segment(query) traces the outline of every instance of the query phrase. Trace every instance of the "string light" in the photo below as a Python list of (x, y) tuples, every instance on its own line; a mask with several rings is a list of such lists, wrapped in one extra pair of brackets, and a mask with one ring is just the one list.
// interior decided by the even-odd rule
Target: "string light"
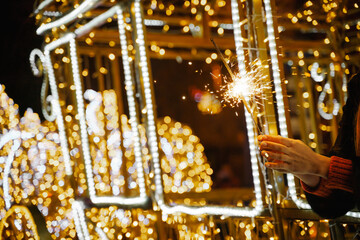
[(84, 0), (79, 6), (64, 16), (50, 23), (41, 25), (36, 31), (37, 35), (42, 35), (45, 31), (64, 25), (72, 21), (77, 18), (79, 14), (82, 14), (96, 6), (96, 3), (100, 2), (100, 0)]

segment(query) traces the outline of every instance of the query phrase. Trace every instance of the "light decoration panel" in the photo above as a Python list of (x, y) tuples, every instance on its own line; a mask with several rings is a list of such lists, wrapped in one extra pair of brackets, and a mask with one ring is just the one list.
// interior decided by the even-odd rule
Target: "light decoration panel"
[[(163, 215), (182, 213), (190, 215), (201, 215), (205, 214), (212, 215), (239, 216), (237, 217), (252, 217), (258, 215), (260, 210), (262, 209), (261, 192), (257, 192), (257, 200), (260, 200), (259, 205), (258, 202), (255, 209), (236, 207), (212, 206), (205, 206), (197, 207), (199, 206), (175, 205), (168, 205), (164, 199), (164, 188), (161, 170), (161, 165), (159, 153), (157, 130), (156, 131), (155, 116), (153, 98), (151, 87), (148, 60), (144, 35), (144, 28), (142, 14), (141, 1), (137, 0), (134, 3), (135, 26), (136, 36), (140, 58), (139, 64), (140, 68), (140, 77), (143, 83), (146, 112), (146, 118), (149, 147), (152, 158), (154, 168), (155, 198), (156, 202), (162, 211)], [(258, 177), (258, 173), (253, 174), (254, 178)], [(258, 185), (258, 182), (254, 183)], [(255, 146), (253, 146), (254, 150)]]
[[(59, 123), (63, 122), (63, 118), (61, 113), (59, 97), (56, 97), (57, 90), (55, 76), (53, 72), (53, 64), (51, 64), (50, 52), (62, 45), (69, 44), (71, 66), (73, 75), (74, 87), (76, 98), (77, 114), (79, 121), (82, 151), (85, 163), (85, 167), (87, 179), (89, 195), (93, 203), (99, 203), (133, 205), (140, 205), (145, 204), (148, 200), (146, 195), (142, 162), (139, 138), (137, 114), (135, 110), (134, 91), (133, 93), (132, 77), (130, 72), (125, 73), (126, 78), (128, 102), (129, 103), (130, 121), (132, 125), (132, 137), (134, 140), (134, 152), (135, 156), (138, 185), (139, 185), (140, 196), (127, 198), (118, 196), (97, 196), (95, 188), (94, 175), (92, 165), (88, 135), (88, 131), (86, 119), (85, 106), (82, 87), (80, 74), (78, 64), (77, 50), (76, 47), (75, 38), (84, 34), (91, 28), (103, 23), (107, 18), (112, 17), (116, 13), (122, 14), (122, 10), (119, 6), (115, 6), (102, 15), (94, 19), (82, 27), (77, 29), (75, 33), (69, 33), (60, 39), (56, 40), (45, 46), (45, 56), (46, 56), (50, 82), (50, 86), (52, 86), (52, 92), (54, 99), (58, 101), (53, 105), (60, 110), (58, 110), (57, 119)], [(118, 26), (122, 43), (126, 44), (126, 36), (123, 36), (124, 32), (124, 24)], [(69, 152), (66, 140), (62, 141), (62, 146), (65, 150), (62, 152)], [(65, 139), (65, 128), (59, 125), (59, 129)], [(129, 62), (124, 60), (125, 69), (130, 69)], [(119, 15), (118, 19), (120, 24), (123, 16)], [(123, 55), (126, 55), (125, 51), (122, 51)]]
[[(28, 109), (23, 117), (19, 119), (17, 106), (7, 95), (4, 91), (5, 87), (1, 85), (0, 100), (1, 124), (0, 147), (1, 190), (0, 205), (1, 209), (0, 214), (2, 221), (1, 227), (8, 229), (2, 234), (16, 234), (11, 232), (15, 229), (8, 228), (5, 222), (10, 219), (17, 218), (21, 219), (21, 215), (10, 214), (15, 211), (17, 213), (22, 211), (16, 204), (27, 205), (36, 205), (45, 218), (48, 231), (57, 237), (61, 234), (75, 237), (75, 232), (74, 225), (71, 221), (70, 203), (74, 193), (66, 179), (66, 172), (61, 149), (59, 135), (56, 125), (51, 122), (45, 122), (41, 124), (39, 116)], [(27, 225), (21, 225), (22, 220), (14, 220), (20, 222), (18, 228), (28, 231)], [(29, 223), (31, 227), (35, 227)]]

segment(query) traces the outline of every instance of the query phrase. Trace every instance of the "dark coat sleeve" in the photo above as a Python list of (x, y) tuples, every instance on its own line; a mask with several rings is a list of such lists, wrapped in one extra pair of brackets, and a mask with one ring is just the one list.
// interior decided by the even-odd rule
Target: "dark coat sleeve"
[(334, 145), (331, 150), (329, 156), (336, 156), (353, 160), (353, 170), (354, 186), (353, 184), (354, 193), (350, 193), (342, 190), (333, 190), (330, 196), (326, 198), (321, 197), (305, 192), (307, 200), (314, 212), (315, 212), (322, 217), (332, 219), (343, 215), (354, 208), (356, 204), (360, 199), (359, 198), (358, 190), (360, 182), (358, 182), (360, 174), (359, 173), (359, 159), (356, 157), (354, 140), (355, 118), (359, 106), (360, 88), (360, 73), (351, 78), (348, 85), (348, 98), (343, 108), (343, 115), (339, 127), (338, 135)]

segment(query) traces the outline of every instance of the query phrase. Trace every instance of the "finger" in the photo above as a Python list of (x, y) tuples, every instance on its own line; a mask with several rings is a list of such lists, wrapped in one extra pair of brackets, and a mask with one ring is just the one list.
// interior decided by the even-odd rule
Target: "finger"
[(265, 141), (260, 144), (260, 150), (265, 150), (273, 152), (278, 152), (282, 153), (289, 154), (290, 151), (288, 147), (278, 143)]
[(276, 135), (260, 135), (259, 137), (258, 135), (258, 140), (261, 141), (266, 141), (278, 143), (287, 146), (291, 146), (292, 139), (291, 141), (291, 139)]
[(262, 151), (261, 154), (263, 156), (269, 161), (280, 161), (290, 163), (290, 159), (288, 155), (282, 153), (267, 151)]
[(267, 162), (265, 163), (265, 167), (275, 170), (281, 171), (284, 172), (290, 172), (289, 168), (289, 164), (285, 162), (280, 162), (281, 161), (277, 162)]

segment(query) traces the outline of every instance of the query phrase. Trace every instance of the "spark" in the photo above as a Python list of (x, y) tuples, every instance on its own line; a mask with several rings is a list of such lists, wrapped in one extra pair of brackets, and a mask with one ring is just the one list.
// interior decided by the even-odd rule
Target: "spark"
[(260, 70), (256, 65), (254, 62), (252, 69), (241, 76), (239, 73), (235, 74), (234, 78), (229, 80), (224, 79), (224, 83), (220, 89), (221, 95), (225, 102), (226, 102), (232, 107), (236, 107), (240, 105), (240, 103), (244, 103), (244, 99), (251, 99), (255, 97), (262, 98), (265, 88), (270, 88), (269, 84), (266, 84), (265, 77)]

